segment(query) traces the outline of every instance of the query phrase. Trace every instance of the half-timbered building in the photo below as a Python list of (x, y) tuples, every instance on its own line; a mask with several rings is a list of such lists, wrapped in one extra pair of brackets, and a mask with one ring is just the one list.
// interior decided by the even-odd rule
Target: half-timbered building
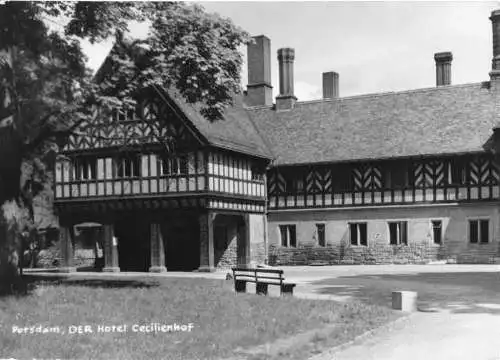
[[(61, 237), (66, 269), (72, 270), (72, 228), (80, 222), (96, 222), (95, 237), (104, 247), (105, 271), (213, 270), (230, 266), (266, 262), (270, 264), (353, 263), (422, 263), (438, 259), (486, 263), (500, 259), (500, 163), (496, 157), (499, 138), (500, 90), (500, 10), (491, 14), (493, 29), (493, 62), (488, 81), (461, 85), (451, 85), (451, 52), (436, 53), (436, 86), (432, 88), (348, 97), (339, 97), (339, 76), (336, 72), (323, 73), (323, 99), (299, 103), (294, 94), (293, 67), (295, 50), (288, 48), (278, 49), (279, 95), (272, 101), (270, 39), (259, 35), (248, 48), (249, 84), (243, 97), (227, 110), (223, 120), (211, 123), (202, 117), (196, 106), (187, 103), (171, 89), (153, 89), (144, 96), (135, 112), (119, 112), (107, 119), (98, 116), (70, 139), (56, 168), (55, 201), (61, 227)], [(176, 149), (170, 157), (159, 156), (163, 138), (173, 139)]]

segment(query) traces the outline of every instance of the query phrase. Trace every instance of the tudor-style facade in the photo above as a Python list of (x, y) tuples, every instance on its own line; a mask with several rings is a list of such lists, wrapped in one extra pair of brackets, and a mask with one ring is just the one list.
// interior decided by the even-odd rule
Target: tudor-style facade
[[(435, 54), (437, 87), (401, 92), (339, 98), (339, 75), (332, 72), (323, 74), (323, 100), (297, 103), (293, 87), (294, 49), (278, 50), (280, 89), (274, 105), (272, 101), (270, 40), (259, 35), (249, 47), (249, 83), (245, 96), (226, 112), (224, 120), (212, 123), (202, 118), (196, 107), (185, 103), (174, 91), (158, 90), (145, 93), (136, 112), (118, 113), (109, 120), (97, 115), (92, 123), (83, 125), (80, 133), (71, 138), (56, 168), (55, 201), (62, 229), (61, 240), (66, 270), (72, 270), (72, 233), (75, 225), (85, 222), (98, 223), (93, 236), (104, 246), (105, 271), (213, 270), (232, 266), (266, 262), (270, 264), (421, 263), (439, 259), (453, 259), (459, 262), (490, 263), (500, 258), (500, 162), (497, 157), (500, 92), (500, 11), (492, 12), (494, 55), (489, 81), (474, 84), (451, 85), (451, 52)], [(168, 157), (160, 156), (166, 138), (176, 148)]]
[[(104, 119), (97, 114), (93, 123), (83, 125), (79, 134), (72, 136), (63, 152), (64, 158), (57, 163), (55, 181), (55, 202), (62, 229), (61, 243), (65, 260), (64, 269), (72, 271), (72, 238), (74, 226), (89, 222), (100, 225), (95, 227), (94, 236), (104, 249), (104, 271), (142, 271), (189, 270), (211, 271), (220, 266), (247, 265), (252, 261), (264, 262), (266, 251), (264, 228), (265, 190), (265, 171), (269, 158), (251, 138), (238, 146), (234, 146), (229, 138), (220, 137), (216, 141), (210, 140), (212, 133), (220, 130), (199, 129), (194, 126), (195, 120), (188, 117), (190, 107), (172, 94), (149, 92), (136, 111), (125, 114), (116, 113), (111, 119)], [(162, 156), (163, 139), (168, 139), (172, 148), (167, 157)]]

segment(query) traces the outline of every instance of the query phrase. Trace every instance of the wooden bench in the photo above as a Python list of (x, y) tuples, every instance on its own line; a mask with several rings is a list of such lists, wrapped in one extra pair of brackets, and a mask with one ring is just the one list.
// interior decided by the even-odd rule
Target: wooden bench
[(284, 274), (283, 270), (278, 269), (258, 268), (232, 268), (235, 287), (235, 291), (239, 293), (242, 292), (246, 292), (246, 285), (248, 282), (252, 282), (256, 284), (256, 294), (263, 295), (268, 295), (268, 286), (273, 285), (280, 286), (280, 295), (293, 295), (293, 290), (296, 285), (297, 284), (285, 282)]

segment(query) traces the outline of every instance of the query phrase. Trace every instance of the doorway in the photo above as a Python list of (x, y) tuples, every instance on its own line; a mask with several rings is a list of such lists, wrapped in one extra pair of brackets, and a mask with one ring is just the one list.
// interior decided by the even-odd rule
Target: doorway
[(115, 236), (118, 240), (118, 256), (120, 271), (124, 271), (145, 272), (149, 271), (150, 263), (150, 234), (149, 223), (138, 214), (132, 213), (123, 215), (115, 222)]

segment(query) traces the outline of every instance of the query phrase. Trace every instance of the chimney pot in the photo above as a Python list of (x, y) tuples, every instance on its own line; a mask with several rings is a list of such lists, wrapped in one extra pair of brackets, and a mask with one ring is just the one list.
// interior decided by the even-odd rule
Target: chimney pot
[(282, 48), (278, 50), (279, 74), (280, 90), (280, 94), (276, 98), (276, 108), (278, 111), (283, 110), (288, 110), (293, 108), (297, 99), (294, 94), (294, 73), (293, 66), (295, 58), (295, 52), (293, 48)]
[(436, 65), (436, 86), (445, 86), (451, 84), (451, 63), (453, 59), (453, 56), (451, 52), (441, 52), (436, 54), (435, 52), (434, 57)]
[(325, 72), (322, 74), (323, 84), (323, 98), (326, 99), (334, 99), (339, 97), (339, 74), (335, 72)]
[(256, 106), (263, 105), (268, 106), (272, 105), (271, 65), (270, 39), (263, 35), (253, 37), (254, 42), (247, 45), (248, 77), (247, 94), (245, 98), (245, 103), (249, 106)]

